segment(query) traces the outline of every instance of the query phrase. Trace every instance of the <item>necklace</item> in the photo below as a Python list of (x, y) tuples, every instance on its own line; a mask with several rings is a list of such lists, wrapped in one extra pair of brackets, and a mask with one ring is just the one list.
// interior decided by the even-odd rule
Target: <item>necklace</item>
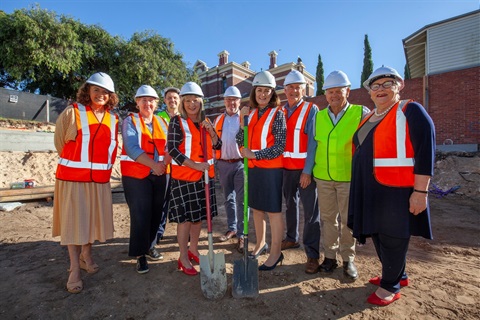
[(384, 115), (390, 111), (390, 109), (398, 102), (396, 102), (393, 104), (385, 110), (383, 112), (379, 113), (377, 113), (377, 108), (375, 108), (374, 113), (377, 117), (380, 117)]

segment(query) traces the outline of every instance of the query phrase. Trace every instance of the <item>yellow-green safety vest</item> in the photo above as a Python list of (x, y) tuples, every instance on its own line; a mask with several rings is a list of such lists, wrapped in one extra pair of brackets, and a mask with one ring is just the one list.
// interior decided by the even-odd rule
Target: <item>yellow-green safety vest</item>
[(328, 112), (328, 107), (320, 111), (316, 114), (315, 131), (315, 139), (317, 143), (317, 147), (315, 157), (315, 164), (313, 170), (313, 174), (315, 178), (322, 180), (342, 182), (349, 182), (351, 178), (352, 152), (352, 138), (362, 118), (363, 107), (360, 105), (353, 105), (351, 104), (336, 125), (333, 124)]

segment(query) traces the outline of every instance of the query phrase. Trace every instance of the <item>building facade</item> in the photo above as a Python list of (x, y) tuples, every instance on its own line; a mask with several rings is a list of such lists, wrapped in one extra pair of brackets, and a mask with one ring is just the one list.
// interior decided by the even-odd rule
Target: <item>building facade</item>
[[(219, 60), (218, 65), (210, 68), (201, 60), (197, 60), (193, 67), (201, 82), (202, 90), (205, 96), (205, 104), (206, 112), (209, 117), (214, 117), (224, 111), (223, 94), (228, 87), (233, 85), (237, 87), (242, 94), (241, 106), (248, 105), (248, 102), (254, 76), (257, 72), (250, 69), (250, 63), (246, 61), (242, 63), (229, 62), (229, 52), (225, 50), (218, 54)], [(315, 77), (306, 70), (305, 66), (299, 57), (297, 62), (286, 63), (281, 65), (277, 65), (278, 52), (272, 51), (268, 54), (270, 62), (267, 70), (275, 77), (277, 86), (276, 91), (280, 99), (282, 104), (286, 103), (286, 97), (284, 91), (283, 85), (286, 75), (292, 70), (297, 70), (303, 73), (307, 82), (306, 95), (309, 96), (314, 94)]]

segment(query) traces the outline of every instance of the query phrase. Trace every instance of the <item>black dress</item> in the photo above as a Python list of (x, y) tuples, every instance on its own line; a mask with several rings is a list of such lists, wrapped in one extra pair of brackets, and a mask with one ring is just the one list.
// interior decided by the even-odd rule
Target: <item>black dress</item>
[[(361, 243), (365, 243), (365, 239), (373, 234), (384, 234), (392, 237), (408, 239), (411, 235), (432, 239), (430, 220), (430, 212), (428, 204), (426, 210), (416, 216), (409, 212), (409, 198), (413, 191), (413, 187), (392, 187), (383, 185), (376, 181), (373, 172), (373, 135), (377, 127), (373, 127), (367, 135), (363, 143), (359, 146), (358, 129), (354, 136), (354, 144), (356, 148), (353, 158), (352, 169), (352, 176), (349, 200), (348, 226), (353, 230), (353, 236)], [(414, 153), (414, 174), (433, 176), (435, 145), (434, 125), (422, 106), (417, 103), (409, 103), (405, 112)]]

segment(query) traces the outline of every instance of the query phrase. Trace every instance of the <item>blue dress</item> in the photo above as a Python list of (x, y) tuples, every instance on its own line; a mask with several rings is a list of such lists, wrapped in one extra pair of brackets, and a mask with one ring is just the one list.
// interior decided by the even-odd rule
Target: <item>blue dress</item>
[[(426, 210), (416, 216), (409, 212), (409, 198), (413, 191), (413, 187), (393, 187), (383, 185), (376, 181), (373, 172), (373, 136), (377, 126), (370, 130), (363, 142), (359, 146), (358, 129), (353, 138), (353, 141), (356, 149), (353, 157), (352, 170), (352, 176), (349, 201), (348, 225), (353, 231), (353, 236), (361, 243), (365, 243), (366, 238), (374, 234), (384, 234), (392, 237), (408, 239), (412, 235), (432, 239), (430, 219), (430, 212), (428, 202)], [(433, 176), (434, 167), (435, 143), (434, 125), (424, 108), (418, 103), (412, 102), (407, 105), (405, 114), (409, 128), (410, 137), (414, 151), (414, 174)]]

